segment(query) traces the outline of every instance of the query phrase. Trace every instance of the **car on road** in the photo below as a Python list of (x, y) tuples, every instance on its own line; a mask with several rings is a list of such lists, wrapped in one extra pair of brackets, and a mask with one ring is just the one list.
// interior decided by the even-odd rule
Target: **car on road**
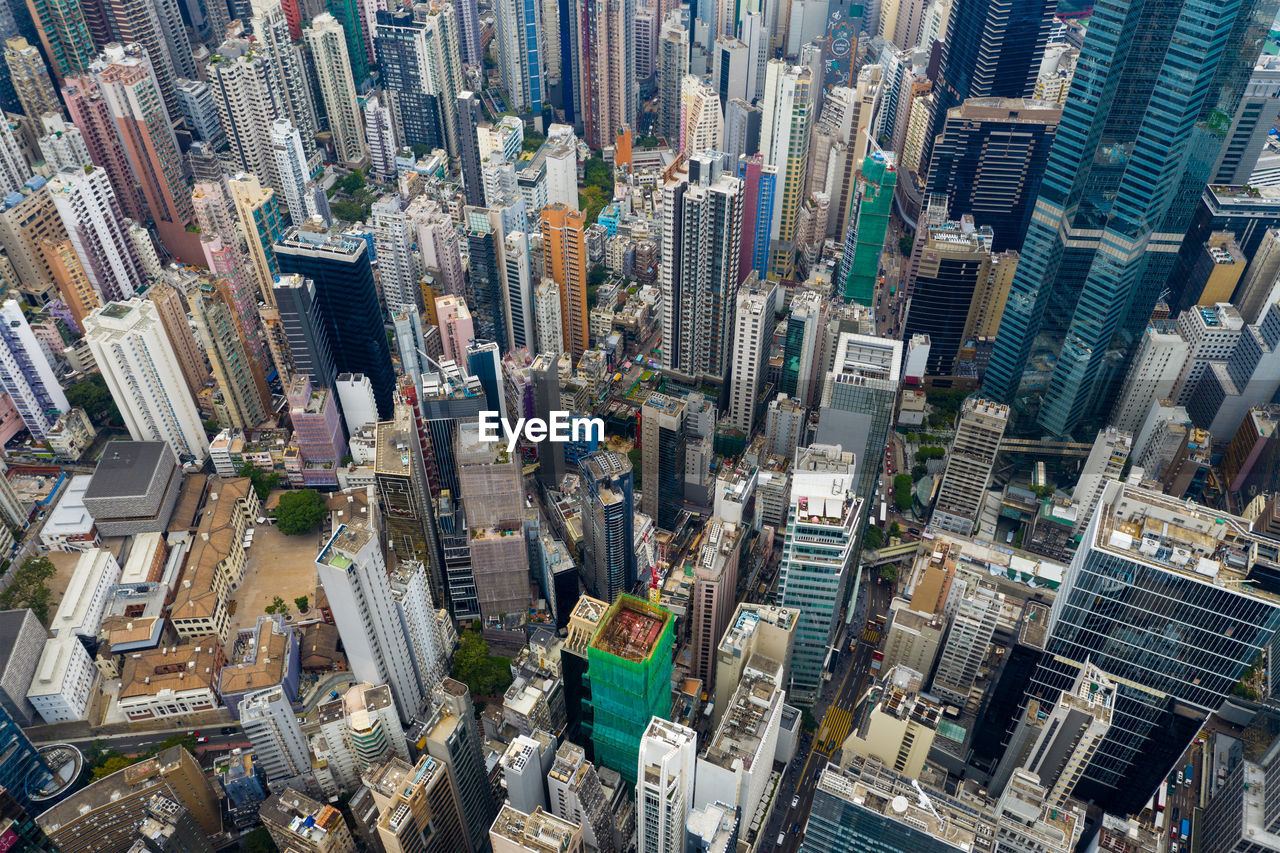
[(798, 807), (799, 801), (799, 796), (793, 796), (791, 803), (791, 808), (794, 809)]
[(785, 836), (785, 832), (780, 832), (777, 838), (776, 844), (781, 848), (784, 844), (786, 839)]
[(223, 735), (232, 735), (236, 733), (237, 729), (231, 726), (226, 726), (228, 727), (224, 727), (219, 731)]
[(196, 739), (197, 744), (203, 744), (208, 742), (208, 736), (201, 736)]

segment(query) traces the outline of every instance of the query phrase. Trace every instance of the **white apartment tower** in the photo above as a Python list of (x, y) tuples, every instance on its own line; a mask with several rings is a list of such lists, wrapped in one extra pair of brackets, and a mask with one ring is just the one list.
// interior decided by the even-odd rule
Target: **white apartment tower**
[(419, 266), (420, 256), (416, 249), (412, 224), (406, 212), (403, 198), (398, 195), (388, 195), (373, 203), (370, 214), (370, 222), (377, 250), (376, 254), (383, 298), (389, 312), (401, 311), (418, 304), (420, 297), (418, 284), (421, 278)]
[(209, 447), (202, 419), (184, 379), (179, 362), (152, 301), (135, 298), (125, 302), (112, 302), (96, 310), (86, 318), (84, 337), (134, 441), (155, 440), (166, 441), (179, 456), (200, 463), (207, 456)]
[(329, 13), (325, 12), (313, 18), (311, 26), (304, 31), (304, 37), (314, 59), (323, 100), (338, 159), (350, 165), (363, 165), (370, 154), (354, 86), (343, 26)]
[(555, 355), (563, 351), (561, 299), (559, 286), (550, 278), (543, 278), (533, 291), (533, 300), (536, 334), (534, 355), (545, 353)]
[(1073, 533), (1082, 534), (1091, 518), (1107, 482), (1120, 480), (1133, 446), (1133, 436), (1110, 425), (1099, 432), (1082, 469), (1072, 496), (1073, 503), (1077, 504), (1077, 519)]
[(305, 737), (288, 697), (279, 685), (248, 694), (239, 703), (240, 724), (254, 749), (255, 762), (264, 770), (269, 783), (293, 779), (311, 772), (311, 758)]
[(942, 700), (965, 707), (990, 643), (1004, 599), (993, 583), (975, 576), (958, 577), (953, 581), (951, 600), (956, 602), (949, 631), (945, 640), (930, 691)]
[(291, 219), (296, 226), (305, 223), (314, 210), (314, 203), (309, 204), (308, 182), (311, 178), (300, 134), (289, 118), (280, 118), (270, 124), (270, 151), (278, 178), (278, 187), (283, 196)]
[(251, 43), (243, 39), (229, 39), (221, 45), (207, 68), (208, 85), (212, 89), (220, 122), (235, 161), (242, 169), (272, 188), (280, 188), (280, 177), (271, 149), (270, 135), (273, 120), (277, 117), (277, 109), (272, 92), (272, 78), (267, 58), (253, 52)]
[(372, 96), (366, 100), (364, 108), (364, 126), (369, 152), (371, 173), (380, 180), (389, 180), (396, 175), (395, 155), (396, 145), (391, 112), (390, 108), (382, 103), (380, 97)]
[(409, 642), (402, 628), (377, 536), (365, 521), (355, 520), (336, 529), (316, 560), (319, 576), (329, 601), (353, 674), (363, 682), (389, 685), (402, 719), (409, 721), (418, 710), (425, 696), (418, 679), (410, 653)]
[[(288, 118), (299, 131), (307, 162), (314, 166), (319, 166), (319, 156), (315, 142), (316, 122), (314, 107), (310, 99), (311, 88), (304, 73), (299, 51), (294, 45), (280, 0), (249, 0), (252, 12), (251, 24), (257, 49), (264, 55), (271, 80), (282, 110), (278, 114)], [(319, 69), (322, 80), (325, 70)]]
[(754, 269), (739, 290), (735, 322), (733, 357), (727, 425), (743, 432), (749, 439), (754, 425), (756, 406), (763, 379), (763, 373), (773, 332), (776, 288), (772, 283), (759, 283)]
[(931, 524), (945, 531), (966, 536), (971, 535), (979, 518), (1000, 442), (1008, 423), (1009, 411), (1006, 405), (971, 398), (965, 402), (960, 413), (959, 424), (948, 455), (947, 465), (938, 494)]
[(686, 75), (681, 82), (680, 127), (680, 150), (687, 158), (704, 151), (720, 151), (723, 145), (724, 129), (720, 99), (715, 89), (694, 75)]
[(104, 168), (64, 168), (47, 185), (57, 211), (65, 226), (75, 252), (94, 291), (103, 302), (131, 297), (146, 281), (145, 274), (125, 225), (123, 213)]
[(1187, 361), (1190, 350), (1188, 343), (1180, 335), (1148, 328), (1144, 333), (1117, 400), (1111, 419), (1115, 428), (1133, 435), (1140, 428), (1153, 402), (1158, 399), (1171, 397), (1177, 380)]
[(34, 437), (43, 438), (58, 418), (59, 414), (69, 411), (70, 406), (50, 362), (50, 354), (35, 336), (18, 302), (8, 298), (0, 308), (0, 385), (10, 397), (25, 425)]
[(636, 789), (636, 827), (637, 853), (683, 853), (685, 825), (693, 805), (695, 771), (697, 756), (697, 735), (693, 730), (679, 724), (663, 720), (655, 716), (651, 720), (641, 739)]
[(523, 231), (515, 231), (505, 235), (503, 249), (505, 283), (504, 302), (505, 321), (509, 337), (505, 349), (526, 348), (533, 344), (535, 338), (531, 268), (528, 238)]

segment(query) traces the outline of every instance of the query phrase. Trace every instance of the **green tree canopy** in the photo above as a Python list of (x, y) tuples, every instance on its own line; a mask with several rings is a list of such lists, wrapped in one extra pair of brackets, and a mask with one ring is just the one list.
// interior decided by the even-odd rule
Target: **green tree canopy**
[(882, 529), (874, 525), (869, 525), (864, 535), (864, 545), (867, 549), (874, 550), (879, 549), (884, 544), (884, 535)]
[(319, 493), (311, 489), (282, 493), (275, 513), (279, 530), (286, 535), (298, 535), (312, 532), (318, 529), (328, 513), (327, 505)]
[(120, 415), (104, 379), (100, 373), (93, 373), (65, 388), (65, 394), (71, 406), (82, 408), (94, 423), (112, 422), (120, 423)]
[(306, 612), (309, 608), (309, 597), (304, 595), (295, 598), (294, 603), (300, 612)]
[(504, 692), (511, 683), (510, 659), (491, 655), (486, 641), (478, 630), (470, 630), (462, 633), (458, 650), (455, 654), (451, 676), (466, 685), (477, 695), (494, 695)]
[(352, 194), (361, 189), (367, 184), (363, 173), (360, 169), (356, 169), (342, 178), (339, 183), (340, 190), (348, 194)]
[(14, 572), (12, 581), (0, 596), (0, 609), (31, 609), (41, 623), (47, 624), (51, 615), (49, 611), (52, 593), (48, 585), (48, 580), (52, 578), (56, 572), (55, 566), (47, 556), (32, 556), (25, 559), (19, 568)]
[(912, 502), (912, 480), (910, 474), (899, 474), (894, 477), (893, 485), (894, 489), (894, 499), (895, 507), (900, 511), (905, 511), (911, 508)]
[(269, 474), (250, 464), (243, 464), (238, 472), (241, 477), (248, 477), (260, 501), (265, 501), (271, 492), (278, 487), (281, 479), (279, 474), (273, 472)]

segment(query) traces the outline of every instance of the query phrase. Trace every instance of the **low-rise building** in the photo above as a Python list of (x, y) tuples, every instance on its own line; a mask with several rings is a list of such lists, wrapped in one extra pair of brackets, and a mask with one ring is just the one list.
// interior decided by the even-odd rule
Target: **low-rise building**
[(222, 479), (212, 478), (209, 482), (205, 509), (171, 608), (171, 620), (180, 638), (189, 641), (198, 636), (214, 633), (222, 643), (228, 640), (230, 627), (227, 609), (231, 588), (242, 580), (247, 558), (244, 535), (262, 510), (249, 478)]
[(27, 698), (45, 723), (67, 722), (83, 719), (96, 690), (98, 671), (81, 641), (73, 633), (47, 639), (35, 675), (27, 693)]
[(121, 670), (121, 685), (117, 705), (130, 721), (172, 717), (179, 718), (187, 714), (210, 710), (219, 706), (217, 689), (221, 670), (225, 662), (225, 655), (220, 639), (213, 635), (206, 635), (191, 643), (127, 655)]
[(93, 443), (97, 435), (97, 430), (83, 408), (75, 407), (61, 414), (46, 434), (46, 440), (54, 454), (60, 461), (75, 462), (86, 452)]
[(297, 632), (293, 627), (286, 625), (282, 616), (260, 616), (254, 628), (241, 630), (234, 639), (229, 663), (222, 668), (219, 690), (222, 702), (238, 720), (240, 702), (246, 694), (279, 685), (290, 701), (297, 702), (300, 676), (299, 645)]
[(166, 610), (169, 594), (168, 588), (160, 583), (136, 583), (115, 586), (109, 592), (106, 608), (98, 634), (99, 643), (95, 663), (104, 678), (118, 678), (123, 656), (130, 653), (156, 648), (163, 643), (172, 644), (176, 637), (169, 626)]
[(117, 584), (121, 574), (121, 569), (112, 552), (99, 548), (82, 552), (57, 610), (50, 623), (51, 632), (55, 637), (79, 636), (91, 641), (96, 639), (105, 613), (109, 590)]
[(165, 441), (112, 441), (107, 444), (99, 460), (83, 498), (84, 504), (92, 515), (103, 537), (135, 535), (146, 532), (161, 532), (166, 529), (181, 488), (182, 472), (172, 447)]
[(41, 544), (50, 551), (81, 551), (98, 547), (101, 543), (95, 520), (84, 502), (85, 493), (92, 479), (92, 475), (81, 475), (71, 478), (58, 502), (48, 516), (40, 532)]
[(26, 695), (35, 675), (49, 633), (30, 609), (0, 610), (0, 705), (21, 727), (33, 724), (35, 711)]
[(941, 715), (942, 707), (918, 695), (923, 677), (921, 673), (904, 666), (895, 666), (887, 672), (881, 681), (867, 692), (855, 710), (853, 728), (843, 744), (841, 766), (848, 767), (854, 756), (872, 756), (879, 759), (894, 770), (913, 778), (918, 778), (933, 742)]

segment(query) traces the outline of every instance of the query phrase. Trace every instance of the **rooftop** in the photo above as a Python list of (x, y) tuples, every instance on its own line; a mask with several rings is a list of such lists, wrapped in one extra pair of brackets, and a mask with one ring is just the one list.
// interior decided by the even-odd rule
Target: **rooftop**
[(77, 475), (71, 479), (58, 502), (47, 518), (41, 531), (42, 536), (52, 538), (61, 536), (85, 533), (93, 526), (94, 520), (82, 501), (92, 479), (92, 475)]
[(146, 496), (156, 470), (162, 466), (176, 466), (177, 460), (168, 444), (163, 441), (130, 441), (116, 440), (107, 444), (96, 467), (85, 496), (89, 500), (98, 499), (140, 497)]
[(373, 539), (373, 532), (360, 520), (356, 519), (339, 527), (316, 559), (318, 563), (329, 565), (345, 571), (353, 562), (351, 555), (357, 554)]
[(581, 831), (578, 824), (569, 822), (544, 812), (539, 805), (532, 814), (527, 814), (512, 807), (508, 804), (504, 804), (492, 826), (490, 833), (499, 837), (509, 839), (536, 853), (557, 853), (569, 849), (575, 836), (581, 836)]
[(190, 644), (162, 647), (154, 650), (134, 653), (126, 656), (121, 672), (120, 701), (135, 698), (155, 697), (167, 691), (176, 692), (216, 688), (218, 676), (223, 660), (223, 653), (217, 637), (211, 634)]
[(292, 630), (284, 625), (282, 616), (260, 616), (255, 628), (240, 631), (234, 641), (231, 659), (221, 672), (220, 695), (237, 694), (269, 687), (280, 683), (287, 673)]
[(652, 655), (664, 630), (670, 624), (671, 616), (667, 611), (629, 595), (623, 595), (612, 606), (601, 622), (591, 642), (591, 647), (631, 662), (644, 661)]
[[(776, 713), (779, 705), (784, 701), (784, 692), (771, 676), (750, 675), (744, 678), (733, 695), (713, 739), (703, 753), (702, 758), (709, 763), (732, 770), (739, 761), (743, 771), (749, 773), (756, 769), (769, 770), (768, 766), (755, 768), (756, 757), (760, 754), (770, 721)], [(772, 753), (764, 757), (766, 762), (772, 762)]]

